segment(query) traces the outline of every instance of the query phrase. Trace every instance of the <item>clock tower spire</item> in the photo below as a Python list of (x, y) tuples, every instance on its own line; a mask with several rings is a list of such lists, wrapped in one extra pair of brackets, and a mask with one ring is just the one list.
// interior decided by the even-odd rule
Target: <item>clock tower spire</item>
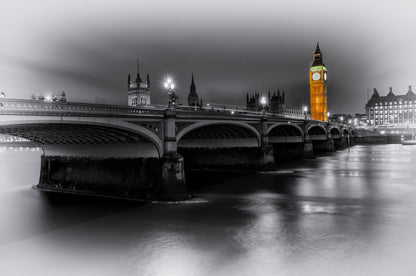
[(312, 119), (322, 121), (328, 121), (327, 112), (327, 69), (323, 61), (322, 54), (319, 46), (319, 42), (317, 42), (316, 48), (315, 52), (313, 56), (313, 61), (309, 71), (310, 89), (310, 102)]

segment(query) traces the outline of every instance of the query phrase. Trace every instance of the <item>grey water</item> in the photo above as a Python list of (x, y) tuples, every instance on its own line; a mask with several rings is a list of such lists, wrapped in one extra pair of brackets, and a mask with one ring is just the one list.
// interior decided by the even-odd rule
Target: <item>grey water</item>
[(265, 173), (217, 174), (208, 176), (190, 171), (188, 180), (192, 193), (208, 202), (195, 204), (145, 204), (87, 197), (47, 195), (30, 188), (38, 181), (40, 166), (40, 152), (21, 150), (0, 150), (0, 275), (416, 275), (416, 147), (397, 145), (354, 146), (355, 147), (309, 160), (301, 160), (281, 165), (278, 171)]

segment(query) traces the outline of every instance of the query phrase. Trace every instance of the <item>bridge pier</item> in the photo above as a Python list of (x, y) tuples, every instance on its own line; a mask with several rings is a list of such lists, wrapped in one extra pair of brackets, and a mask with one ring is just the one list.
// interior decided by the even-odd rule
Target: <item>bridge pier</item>
[(161, 198), (178, 198), (182, 197), (187, 194), (187, 187), (185, 181), (184, 160), (182, 156), (177, 153), (176, 154), (166, 155), (162, 158), (160, 158), (162, 164), (161, 169), (161, 176), (162, 182), (160, 194)]
[(261, 155), (259, 161), (258, 167), (262, 170), (275, 170), (276, 168), (273, 146), (270, 143), (269, 137), (268, 134), (268, 120), (264, 117), (262, 117), (260, 125), (261, 131)]
[(341, 138), (340, 148), (348, 148), (348, 137), (344, 136)]
[(314, 158), (313, 151), (313, 144), (312, 142), (308, 140), (309, 141), (305, 141), (303, 145), (303, 158), (308, 158), (306, 159)]
[(263, 145), (261, 148), (261, 155), (259, 159), (257, 167), (261, 170), (266, 171), (271, 170), (275, 170), (276, 168), (274, 153), (274, 150), (272, 145)]
[(164, 136), (163, 140), (164, 144), (164, 154), (161, 159), (163, 164), (162, 169), (162, 178), (163, 182), (162, 187), (163, 187), (161, 196), (166, 198), (173, 197), (180, 197), (186, 195), (187, 191), (187, 188), (185, 180), (184, 159), (177, 151), (176, 126), (176, 110), (166, 109), (164, 112), (163, 129), (164, 127)]
[(336, 138), (338, 139), (333, 139), (334, 141), (334, 146), (335, 150), (343, 148), (342, 147), (342, 138)]
[(327, 151), (330, 152), (335, 152), (334, 139), (333, 139), (330, 137), (328, 137), (327, 144)]
[(63, 192), (131, 198), (158, 198), (164, 191), (164, 184), (160, 173), (164, 168), (163, 160), (156, 158), (114, 158), (67, 156), (47, 156), (43, 155), (41, 158), (41, 170), (39, 183), (36, 187), (41, 190)]

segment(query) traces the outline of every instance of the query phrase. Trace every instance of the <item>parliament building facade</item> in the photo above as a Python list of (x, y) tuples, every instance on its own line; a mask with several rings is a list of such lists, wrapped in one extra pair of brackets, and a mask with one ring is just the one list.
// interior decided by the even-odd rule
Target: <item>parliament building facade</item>
[(397, 127), (407, 127), (414, 126), (416, 122), (416, 96), (410, 85), (407, 93), (403, 95), (395, 95), (391, 86), (386, 96), (381, 96), (375, 88), (373, 89), (373, 93), (365, 107), (369, 125), (374, 126)]

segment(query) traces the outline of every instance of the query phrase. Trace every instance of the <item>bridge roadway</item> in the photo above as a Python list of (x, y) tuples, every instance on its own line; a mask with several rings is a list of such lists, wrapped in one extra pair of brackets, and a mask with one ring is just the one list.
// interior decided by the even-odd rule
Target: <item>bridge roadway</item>
[[(318, 151), (332, 151), (346, 145), (347, 139), (354, 136), (354, 130), (342, 125), (334, 125), (324, 122), (305, 119), (303, 115), (262, 113), (213, 107), (195, 110), (188, 107), (178, 107), (174, 110), (156, 106), (135, 107), (67, 102), (51, 102), (0, 98), (0, 133), (24, 138), (44, 148), (46, 154), (42, 157), (42, 166), (39, 187), (55, 187), (89, 192), (98, 181), (108, 182), (110, 186), (122, 185), (127, 182), (129, 187), (122, 189), (124, 193), (134, 196), (145, 193), (149, 196), (155, 194), (170, 196), (186, 192), (184, 172), (184, 160), (187, 167), (224, 166), (230, 167), (243, 166), (262, 169), (274, 167), (276, 158), (295, 155), (307, 157)], [(156, 185), (151, 181), (152, 174), (161, 175), (162, 179)], [(124, 155), (120, 156), (113, 150), (115, 146), (125, 149)], [(152, 186), (152, 192), (146, 192), (145, 185)], [(113, 191), (103, 191), (109, 187), (101, 187), (102, 193), (113, 193)], [(71, 149), (56, 154), (56, 149)], [(130, 168), (139, 166), (138, 173)], [(111, 179), (100, 179), (97, 174)], [(129, 190), (136, 189), (136, 194)], [(116, 157), (115, 161), (108, 157)], [(113, 175), (107, 175), (112, 170)]]

